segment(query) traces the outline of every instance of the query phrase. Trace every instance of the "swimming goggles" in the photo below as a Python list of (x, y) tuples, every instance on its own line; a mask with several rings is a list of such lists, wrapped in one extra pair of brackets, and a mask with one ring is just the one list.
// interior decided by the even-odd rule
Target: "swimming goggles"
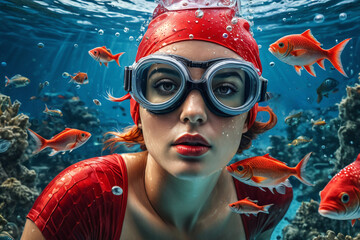
[[(252, 64), (244, 60), (232, 58), (218, 58), (207, 61), (192, 61), (186, 58), (176, 55), (152, 54), (141, 59), (136, 63), (129, 67), (125, 67), (124, 80), (124, 89), (143, 107), (152, 113), (159, 114), (169, 113), (179, 107), (184, 101), (189, 93), (193, 90), (198, 90), (201, 94), (207, 107), (215, 114), (226, 117), (238, 115), (248, 111), (258, 102), (267, 100), (267, 80), (259, 76), (258, 72)], [(200, 80), (193, 80), (187, 67), (206, 69)]]

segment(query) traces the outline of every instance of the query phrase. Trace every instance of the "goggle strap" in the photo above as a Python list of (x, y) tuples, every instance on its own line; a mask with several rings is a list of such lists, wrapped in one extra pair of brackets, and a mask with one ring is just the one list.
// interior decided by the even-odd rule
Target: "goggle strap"
[(261, 89), (259, 102), (263, 102), (269, 100), (269, 94), (267, 92), (267, 88), (268, 80), (261, 78), (260, 77), (261, 83)]
[(124, 90), (128, 92), (132, 91), (131, 90), (132, 73), (132, 71), (131, 67), (125, 67), (124, 72)]

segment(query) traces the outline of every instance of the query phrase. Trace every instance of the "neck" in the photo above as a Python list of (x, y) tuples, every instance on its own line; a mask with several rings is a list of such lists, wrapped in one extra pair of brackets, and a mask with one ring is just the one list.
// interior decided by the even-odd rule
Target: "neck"
[(187, 231), (191, 231), (196, 224), (201, 222), (201, 218), (219, 209), (219, 202), (225, 203), (224, 208), (231, 201), (228, 196), (232, 195), (227, 193), (233, 184), (225, 184), (231, 177), (224, 169), (205, 177), (200, 177), (188, 179), (179, 178), (172, 175), (160, 166), (157, 163), (149, 154), (148, 157), (145, 172), (145, 188), (149, 201), (154, 209), (165, 223), (172, 225), (177, 229)]

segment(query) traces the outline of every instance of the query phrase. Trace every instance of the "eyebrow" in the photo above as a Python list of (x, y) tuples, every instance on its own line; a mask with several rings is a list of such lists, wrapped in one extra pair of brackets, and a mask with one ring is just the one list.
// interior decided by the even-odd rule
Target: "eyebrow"
[(179, 76), (176, 74), (174, 74), (174, 70), (167, 68), (157, 68), (159, 69), (155, 69), (151, 71), (148, 75), (148, 79), (150, 79), (154, 73), (155, 74), (158, 73), (158, 72), (168, 74), (175, 76)]

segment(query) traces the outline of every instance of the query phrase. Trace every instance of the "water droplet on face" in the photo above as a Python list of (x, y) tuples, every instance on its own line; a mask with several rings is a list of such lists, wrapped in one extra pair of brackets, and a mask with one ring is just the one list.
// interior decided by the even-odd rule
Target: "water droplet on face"
[(223, 33), (222, 37), (225, 38), (229, 37), (228, 36), (228, 34), (227, 33)]
[(228, 25), (226, 28), (226, 30), (230, 32), (231, 30), (232, 32), (232, 26)]
[(78, 48), (78, 44), (74, 44), (74, 47), (77, 48)]
[(196, 12), (195, 10), (195, 17), (198, 18), (202, 18), (204, 16), (204, 12), (200, 9), (199, 8)]
[(189, 38), (192, 39), (194, 38), (193, 34), (189, 34)]
[(131, 35), (129, 38), (129, 41), (133, 41), (134, 39), (133, 35), (132, 37)]
[(314, 20), (315, 23), (323, 23), (325, 19), (324, 15), (320, 14), (316, 14), (318, 15), (315, 15)]
[(271, 67), (275, 66), (275, 63), (274, 62), (270, 62), (269, 64)]
[(346, 20), (347, 18), (347, 14), (343, 12), (344, 13), (340, 13), (339, 15), (339, 19), (342, 21)]
[(130, 32), (129, 31), (129, 28), (125, 27), (124, 27), (123, 31), (126, 33)]
[(235, 25), (236, 23), (237, 25), (238, 20), (238, 19), (239, 18), (235, 17), (231, 19), (231, 24)]
[(118, 196), (123, 194), (123, 189), (121, 187), (117, 186), (113, 186), (112, 188), (112, 192), (113, 194)]
[(104, 30), (100, 29), (99, 29), (98, 33), (99, 35), (103, 35), (104, 34)]
[(120, 35), (119, 31), (118, 33), (117, 31), (115, 34), (116, 37), (119, 37)]
[(7, 63), (5, 62), (1, 62), (1, 66), (4, 67), (8, 66), (7, 65)]
[(44, 47), (44, 43), (39, 42), (37, 45), (39, 49), (40, 47), (40, 49)]

